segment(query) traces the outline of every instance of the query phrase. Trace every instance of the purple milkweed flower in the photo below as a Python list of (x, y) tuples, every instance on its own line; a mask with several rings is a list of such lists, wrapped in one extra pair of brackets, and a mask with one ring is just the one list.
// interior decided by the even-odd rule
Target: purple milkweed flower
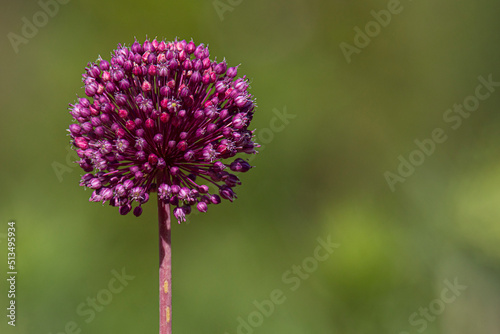
[(237, 78), (238, 67), (229, 67), (225, 61), (210, 60), (208, 47), (183, 40), (169, 42), (147, 39), (142, 45), (136, 41), (130, 47), (118, 45), (109, 62), (100, 58), (94, 63), (89, 63), (83, 76), (84, 88), (86, 96), (70, 106), (70, 113), (76, 122), (68, 126), (72, 143), (80, 159), (78, 163), (86, 173), (79, 184), (93, 190), (90, 201), (103, 202), (119, 208), (120, 215), (132, 212), (138, 217), (142, 214), (142, 205), (148, 201), (149, 193), (157, 191), (159, 200), (175, 207), (173, 211), (179, 222), (184, 221), (194, 205), (199, 212), (206, 212), (208, 204), (219, 204), (222, 198), (232, 201), (236, 196), (232, 188), (241, 183), (234, 173), (245, 172), (251, 168), (250, 164), (241, 157), (227, 163), (222, 162), (240, 153), (256, 153), (257, 144), (253, 142), (253, 131), (247, 129), (253, 117), (255, 105), (252, 95), (247, 91), (249, 86), (246, 77)]

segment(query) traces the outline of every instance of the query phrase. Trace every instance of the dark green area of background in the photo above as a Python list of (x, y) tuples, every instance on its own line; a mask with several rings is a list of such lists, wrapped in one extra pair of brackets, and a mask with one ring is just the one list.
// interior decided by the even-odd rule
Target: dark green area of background
[[(16, 54), (8, 38), (9, 33), (21, 34), (24, 16), (29, 22), (42, 9), (37, 1), (2, 1), (0, 15), (1, 38), (0, 121), (0, 277), (6, 276), (6, 243), (7, 221), (17, 220), (17, 327), (6, 326), (6, 280), (0, 280), (0, 333), (57, 334), (74, 320), (83, 333), (157, 333), (157, 206), (151, 201), (140, 218), (119, 215), (115, 208), (87, 202), (91, 192), (78, 186), (81, 169), (68, 161), (69, 138), (66, 131), (71, 119), (66, 107), (82, 92), (81, 74), (88, 61), (108, 57), (119, 42), (127, 44), (147, 38), (186, 39), (210, 45), (211, 57), (226, 58), (230, 65), (241, 64), (239, 73), (248, 75), (258, 105), (252, 125), (257, 129), (257, 141), (264, 145), (252, 164), (258, 167), (243, 175), (236, 202), (210, 207), (207, 214), (192, 215), (188, 223), (173, 226), (174, 333), (237, 333), (238, 317), (248, 320), (256, 309), (254, 301), (262, 301), (278, 288), (287, 299), (259, 324), (253, 333), (365, 333), (488, 334), (500, 332), (500, 145), (500, 86), (459, 124), (443, 119), (448, 109), (474, 95), (480, 76), (500, 82), (498, 0), (465, 1), (403, 0), (387, 25), (371, 32), (370, 44), (351, 55), (349, 64), (339, 45), (344, 42), (354, 46), (355, 26), (363, 30), (377, 12), (388, 8), (388, 1), (219, 1), (232, 8), (219, 15), (212, 1), (129, 1), (111, 2), (73, 0), (59, 7), (58, 11)], [(436, 128), (442, 129), (446, 138), (392, 191), (383, 173), (398, 173), (399, 156), (408, 160), (418, 147), (415, 141), (429, 139)], [(135, 278), (91, 319), (76, 312), (79, 306), (108, 288), (114, 270), (123, 270)], [(297, 286), (282, 278), (295, 265), (309, 264), (320, 237), (341, 245)], [(468, 287), (450, 303), (442, 302), (447, 283), (456, 281)], [(279, 131), (270, 131), (277, 111), (295, 116)], [(53, 166), (69, 166), (59, 179)]]

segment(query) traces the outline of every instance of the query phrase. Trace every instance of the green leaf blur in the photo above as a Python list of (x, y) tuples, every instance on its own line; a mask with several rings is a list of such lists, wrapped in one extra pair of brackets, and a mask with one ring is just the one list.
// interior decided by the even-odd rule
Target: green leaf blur
[[(235, 202), (210, 207), (207, 214), (193, 214), (185, 224), (173, 226), (173, 326), (175, 333), (244, 333), (439, 334), (498, 333), (500, 329), (500, 125), (500, 49), (498, 1), (483, 0), (471, 2), (417, 0), (337, 1), (260, 0), (170, 1), (27, 0), (3, 2), (0, 17), (1, 36), (0, 207), (0, 259), (3, 277), (7, 277), (7, 222), (15, 219), (17, 228), (16, 328), (7, 325), (7, 280), (0, 280), (1, 334), (158, 333), (158, 245), (155, 196), (145, 205), (142, 217), (120, 216), (115, 208), (87, 202), (91, 192), (78, 186), (82, 170), (74, 163), (66, 130), (71, 120), (67, 106), (83, 93), (81, 75), (87, 63), (100, 56), (107, 59), (117, 44), (148, 38), (185, 39), (210, 45), (211, 57), (224, 58), (248, 77), (258, 106), (253, 122), (262, 151), (251, 161), (256, 168), (242, 175)], [(124, 271), (130, 280), (117, 278)]]

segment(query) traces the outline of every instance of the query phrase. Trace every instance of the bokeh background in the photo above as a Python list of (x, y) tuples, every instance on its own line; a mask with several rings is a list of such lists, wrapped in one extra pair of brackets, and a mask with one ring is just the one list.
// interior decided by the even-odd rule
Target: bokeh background
[[(81, 171), (68, 151), (69, 141), (66, 130), (71, 120), (66, 108), (82, 91), (81, 75), (86, 64), (100, 55), (107, 59), (115, 45), (148, 38), (189, 39), (209, 45), (212, 57), (226, 58), (230, 65), (242, 64), (239, 73), (248, 75), (258, 106), (253, 122), (262, 150), (251, 162), (257, 167), (242, 176), (243, 185), (237, 188), (238, 200), (210, 208), (207, 214), (192, 215), (188, 223), (173, 226), (174, 332), (179, 333), (367, 333), (423, 334), (500, 333), (500, 87), (492, 86), (492, 93), (454, 129), (442, 118), (448, 109), (474, 95), (480, 76), (500, 82), (498, 1), (391, 1), (300, 1), (296, 0), (134, 1), (61, 0), (56, 13), (15, 51), (7, 34), (22, 34), (23, 25), (43, 9), (37, 1), (1, 1), (0, 235), (1, 277), (6, 277), (7, 221), (17, 221), (17, 327), (6, 325), (6, 279), (0, 279), (1, 333), (158, 333), (156, 205), (151, 200), (142, 217), (120, 216), (115, 208), (87, 202), (91, 193), (78, 186)], [(435, 128), (441, 128), (446, 136), (414, 171), (391, 189), (384, 173), (398, 173), (399, 155), (406, 159), (418, 148), (414, 140), (430, 139)], [(389, 8), (399, 10), (383, 28), (371, 31), (370, 43), (345, 58), (340, 43), (355, 45), (355, 26), (363, 30), (374, 18), (373, 13)], [(316, 266), (310, 261), (320, 238), (340, 244), (328, 258)], [(265, 301), (276, 288), (287, 298), (260, 319), (254, 301)], [(106, 300), (113, 269), (133, 277), (122, 290)], [(289, 115), (280, 131), (270, 131), (274, 117), (285, 112)], [(305, 277), (288, 271), (305, 263), (311, 271)], [(87, 298), (98, 298), (99, 309), (92, 318)], [(238, 328), (241, 319), (256, 326)], [(449, 285), (459, 284), (458, 290), (450, 290)], [(295, 285), (282, 278), (295, 278)]]

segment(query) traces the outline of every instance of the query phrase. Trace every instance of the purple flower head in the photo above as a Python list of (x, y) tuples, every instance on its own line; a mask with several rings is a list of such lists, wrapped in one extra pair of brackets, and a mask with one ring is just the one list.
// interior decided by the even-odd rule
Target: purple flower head
[(201, 44), (197, 46), (194, 42), (178, 41), (168, 42), (155, 40), (151, 42), (147, 40), (142, 45), (136, 41), (129, 47), (118, 45), (109, 62), (100, 58), (94, 63), (89, 63), (83, 76), (84, 88), (87, 98), (79, 98), (75, 104), (70, 106), (70, 113), (75, 121), (68, 127), (74, 148), (81, 159), (78, 163), (86, 173), (79, 184), (93, 190), (90, 201), (107, 203), (118, 208), (121, 215), (132, 211), (138, 217), (142, 212), (142, 205), (148, 201), (150, 192), (157, 192), (160, 200), (175, 206), (173, 213), (179, 222), (184, 221), (194, 205), (199, 212), (206, 212), (208, 204), (219, 204), (222, 198), (231, 201), (237, 196), (232, 188), (242, 183), (234, 173), (247, 172), (252, 167), (246, 160), (239, 158), (224, 162), (239, 153), (253, 154), (258, 144), (253, 142), (253, 131), (247, 130), (253, 116), (255, 104), (252, 97), (247, 90), (249, 86), (246, 77), (237, 78), (238, 67), (228, 67), (226, 60), (219, 62), (210, 60), (208, 48)]

